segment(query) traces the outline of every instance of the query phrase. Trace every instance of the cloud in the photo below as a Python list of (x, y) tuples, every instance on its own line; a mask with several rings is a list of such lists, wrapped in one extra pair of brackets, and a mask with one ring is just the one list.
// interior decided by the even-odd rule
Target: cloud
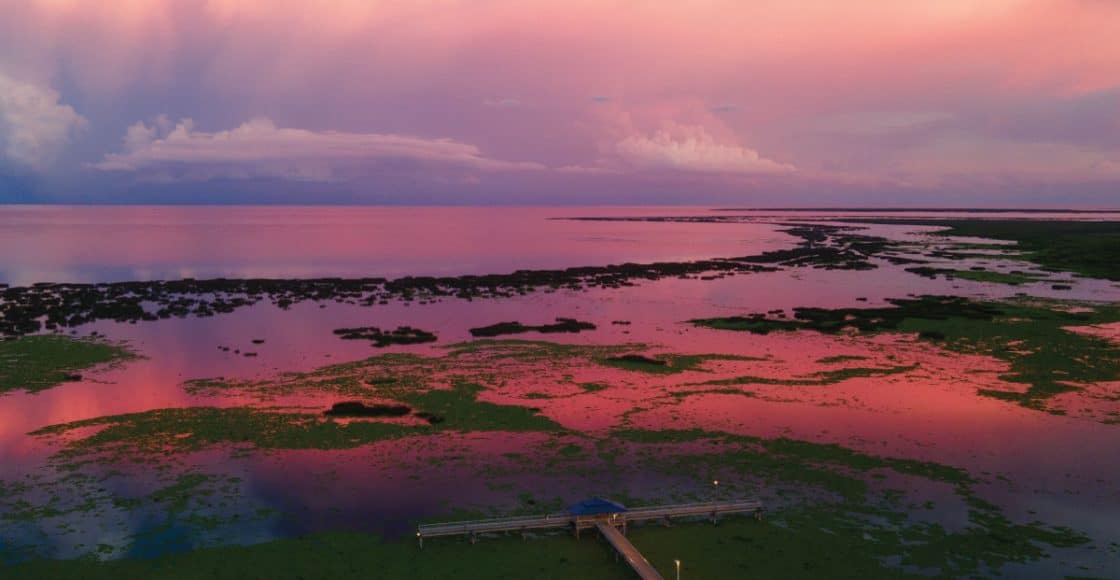
[(486, 157), (477, 146), (448, 139), (436, 139), (392, 134), (358, 133), (281, 128), (268, 118), (254, 119), (227, 131), (205, 132), (195, 130), (192, 119), (184, 119), (173, 125), (162, 115), (151, 125), (139, 121), (129, 127), (124, 138), (122, 152), (109, 155), (91, 167), (105, 171), (132, 172), (150, 172), (165, 178), (192, 178), (196, 179), (268, 177), (306, 181), (335, 181), (381, 166), (428, 168), (441, 167), (471, 171), (513, 171), (545, 169), (541, 164), (499, 160)]
[(0, 73), (0, 154), (16, 164), (36, 170), (43, 170), (68, 143), (76, 132), (86, 126), (87, 121), (69, 106), (61, 103), (59, 94), (52, 89), (18, 81)]
[(761, 157), (757, 151), (732, 144), (720, 144), (702, 127), (676, 127), (670, 130), (660, 130), (652, 136), (637, 135), (626, 138), (615, 145), (614, 152), (626, 163), (637, 168), (742, 174), (769, 174), (790, 172), (796, 169), (792, 166)]
[(591, 101), (598, 104), (606, 103), (611, 101), (611, 97), (603, 95), (595, 95), (590, 97)]
[(723, 103), (721, 104), (717, 104), (710, 107), (709, 106), (709, 110), (714, 113), (727, 113), (734, 112), (738, 110), (738, 105), (731, 103)]
[(939, 111), (864, 111), (825, 118), (817, 122), (817, 127), (823, 131), (843, 134), (869, 136), (879, 136), (931, 127), (940, 123), (953, 120), (955, 116), (950, 113)]
[(962, 134), (937, 139), (905, 152), (897, 162), (897, 170), (907, 176), (941, 178), (967, 177), (986, 180), (1027, 179), (1037, 182), (1073, 182), (1097, 180), (1114, 180), (1120, 177), (1120, 150), (1091, 148), (1056, 142), (1024, 142)]
[(487, 106), (498, 108), (516, 108), (521, 106), (522, 102), (517, 98), (501, 98), (499, 99), (487, 99), (482, 102)]

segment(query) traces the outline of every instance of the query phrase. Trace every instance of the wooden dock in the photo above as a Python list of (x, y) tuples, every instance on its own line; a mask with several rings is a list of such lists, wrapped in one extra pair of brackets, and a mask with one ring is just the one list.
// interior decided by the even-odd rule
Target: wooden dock
[(578, 539), (582, 530), (595, 527), (642, 579), (659, 579), (663, 578), (625, 537), (629, 522), (644, 521), (659, 521), (669, 526), (674, 518), (706, 518), (715, 523), (721, 515), (734, 514), (752, 514), (760, 518), (765, 510), (760, 502), (754, 498), (723, 502), (706, 502), (652, 506), (629, 509), (621, 508), (617, 511), (588, 514), (561, 512), (548, 514), (441, 523), (425, 524), (418, 526), (417, 537), (421, 549), (425, 538), (461, 535), (468, 535), (473, 544), (481, 534), (514, 532), (524, 534), (532, 531), (569, 528)]
[(703, 517), (716, 521), (720, 515), (733, 514), (760, 514), (764, 511), (761, 502), (752, 498), (728, 502), (707, 502), (634, 508), (624, 512), (592, 516), (579, 516), (564, 512), (559, 512), (548, 514), (442, 523), (423, 524), (417, 527), (417, 536), (421, 542), (425, 538), (460, 535), (476, 536), (487, 533), (524, 532), (546, 529), (572, 528), (577, 537), (580, 530), (595, 527), (596, 523), (605, 517), (613, 518), (614, 522), (624, 528), (628, 522), (658, 520), (668, 523), (674, 518)]
[(618, 528), (605, 521), (600, 521), (596, 525), (601, 534), (615, 549), (622, 558), (626, 561), (642, 580), (663, 580), (662, 576), (627, 538), (620, 532)]

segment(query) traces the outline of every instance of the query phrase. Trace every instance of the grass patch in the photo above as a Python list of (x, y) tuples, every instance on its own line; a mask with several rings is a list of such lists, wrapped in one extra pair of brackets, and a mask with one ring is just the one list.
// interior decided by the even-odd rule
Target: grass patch
[(592, 323), (584, 322), (569, 318), (557, 318), (555, 324), (531, 325), (525, 325), (519, 322), (504, 322), (482, 327), (470, 328), (471, 335), (477, 337), (492, 337), (511, 334), (519, 334), (529, 332), (537, 332), (545, 334), (554, 333), (577, 333), (587, 330), (595, 330), (596, 326)]
[(837, 364), (846, 362), (850, 362), (866, 360), (868, 357), (857, 355), (835, 355), (820, 358), (816, 362), (819, 364)]
[(905, 373), (917, 369), (918, 365), (901, 365), (889, 367), (852, 367), (814, 372), (806, 376), (787, 379), (783, 379), (754, 376), (741, 376), (702, 382), (701, 385), (766, 385), (789, 386), (824, 386), (837, 384), (846, 380), (854, 378), (860, 378), (879, 377)]
[(174, 408), (103, 417), (50, 426), (31, 432), (35, 436), (59, 436), (85, 427), (100, 427), (96, 432), (83, 438), (69, 439), (56, 457), (66, 459), (100, 455), (119, 460), (198, 451), (220, 445), (229, 445), (254, 449), (348, 449), (378, 441), (445, 430), (464, 431), (561, 431), (561, 426), (528, 408), (477, 401), (481, 387), (470, 383), (457, 383), (450, 389), (437, 389), (400, 395), (400, 401), (428, 416), (438, 418), (429, 425), (415, 426), (373, 421), (353, 421), (341, 423), (319, 414), (292, 413), (246, 407), (219, 408), (213, 407)]
[(369, 340), (374, 348), (382, 348), (393, 345), (412, 345), (438, 341), (434, 333), (408, 326), (402, 326), (392, 330), (383, 330), (377, 327), (361, 327), (336, 329), (332, 332), (344, 340)]
[(597, 363), (624, 370), (658, 374), (674, 374), (689, 371), (702, 371), (704, 363), (711, 361), (761, 361), (766, 359), (757, 357), (717, 354), (685, 355), (681, 354), (660, 354), (653, 357), (634, 353), (598, 359)]
[(1019, 249), (1024, 250), (1028, 259), (1045, 267), (1063, 271), (1070, 271), (1090, 277), (1120, 281), (1120, 222), (1048, 221), (1023, 220), (977, 221), (969, 220), (945, 223), (950, 229), (942, 233), (946, 235), (981, 237), (1016, 241)]
[(451, 539), (429, 543), (421, 552), (413, 542), (385, 541), (373, 536), (350, 532), (331, 532), (244, 547), (238, 546), (205, 549), (148, 560), (134, 559), (100, 562), (85, 559), (65, 561), (38, 561), (11, 567), (18, 578), (54, 580), (100, 578), (119, 580), (159, 578), (193, 580), (198, 578), (235, 579), (376, 578), (523, 578), (564, 579), (577, 577), (616, 580), (630, 579), (631, 571), (617, 562), (605, 546), (593, 540), (578, 542), (566, 535), (547, 537), (525, 542), (518, 539), (485, 540), (475, 545)]
[(9, 340), (0, 340), (0, 394), (17, 390), (23, 390), (34, 393), (51, 388), (68, 381), (77, 381), (83, 379), (79, 373), (98, 366), (138, 358), (124, 346), (92, 338), (79, 339), (60, 335), (38, 335)]
[(1046, 276), (1018, 271), (1004, 273), (990, 270), (960, 270), (956, 269), (927, 267), (923, 266), (905, 269), (909, 272), (932, 279), (939, 275), (952, 279), (960, 279), (1009, 285), (1015, 286), (1044, 280)]
[(1017, 244), (1009, 249), (1022, 250), (1024, 258), (1048, 269), (1073, 272), (1089, 277), (1120, 281), (1120, 222), (1048, 220), (997, 220), (975, 219), (953, 220), (861, 220), (862, 223), (886, 223), (945, 226), (947, 230), (936, 232), (940, 235), (974, 237), (1013, 241)]

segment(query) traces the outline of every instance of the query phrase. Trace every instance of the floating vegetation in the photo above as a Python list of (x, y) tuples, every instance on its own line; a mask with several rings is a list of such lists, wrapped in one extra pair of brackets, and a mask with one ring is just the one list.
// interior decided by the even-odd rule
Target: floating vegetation
[(1001, 310), (992, 304), (976, 302), (964, 297), (944, 296), (923, 296), (916, 299), (894, 299), (887, 301), (894, 306), (878, 308), (852, 308), (830, 309), (807, 307), (794, 308), (794, 319), (778, 319), (762, 314), (691, 320), (692, 324), (715, 329), (745, 331), (757, 334), (766, 334), (773, 331), (810, 330), (825, 333), (837, 333), (849, 330), (864, 332), (879, 332), (898, 329), (905, 321), (917, 319), (935, 321), (948, 320), (954, 318), (988, 321), (1001, 314)]
[(673, 374), (688, 371), (702, 370), (704, 363), (711, 361), (764, 361), (766, 358), (734, 355), (714, 354), (687, 355), (681, 354), (660, 354), (653, 357), (634, 353), (629, 353), (599, 359), (600, 364), (626, 370), (658, 374)]
[(1022, 250), (1024, 258), (1054, 271), (1068, 271), (1089, 277), (1120, 281), (1120, 222), (1060, 220), (998, 220), (978, 219), (956, 220), (905, 220), (878, 218), (858, 221), (865, 223), (887, 223), (943, 226), (948, 229), (936, 233), (947, 236), (979, 237), (1017, 242), (1011, 249)]
[(38, 392), (66, 382), (82, 380), (83, 376), (79, 373), (102, 365), (119, 363), (138, 357), (125, 346), (95, 338), (76, 338), (60, 335), (40, 335), (0, 341), (0, 394), (17, 390)]
[(373, 346), (379, 348), (395, 345), (406, 345), (427, 343), (437, 341), (437, 336), (433, 333), (408, 326), (402, 326), (390, 331), (384, 331), (377, 327), (340, 328), (332, 331), (343, 340), (370, 340)]
[(949, 268), (923, 267), (906, 268), (906, 271), (928, 278), (933, 279), (939, 276), (944, 276), (950, 279), (961, 279), (982, 282), (986, 282), (1010, 285), (1019, 285), (1042, 281), (1046, 279), (1045, 275), (1025, 272), (1021, 271), (1003, 272), (984, 270), (961, 270)]
[(393, 300), (408, 302), (419, 300), (497, 298), (517, 296), (540, 290), (603, 288), (621, 288), (644, 280), (717, 274), (769, 272), (785, 267), (868, 270), (876, 267), (871, 258), (898, 259), (884, 253), (898, 245), (881, 237), (858, 235), (859, 227), (810, 224), (787, 224), (786, 232), (801, 239), (798, 248), (749, 256), (678, 262), (632, 263), (604, 266), (573, 267), (561, 270), (522, 270), (507, 274), (436, 277), (412, 276), (391, 280), (383, 278), (230, 279), (147, 281), (89, 284), (67, 283), (41, 283), (23, 287), (0, 287), (0, 335), (16, 336), (106, 320), (122, 322), (149, 321), (171, 318), (206, 317), (232, 312), (267, 300), (283, 310), (305, 301), (330, 301), (369, 307)]
[[(979, 481), (962, 469), (936, 463), (870, 455), (832, 444), (821, 444), (784, 438), (768, 439), (691, 430), (683, 431), (644, 431), (626, 430), (613, 432), (620, 439), (656, 445), (665, 451), (645, 453), (648, 467), (672, 472), (697, 473), (719, 478), (721, 482), (745, 477), (771, 488), (788, 489), (790, 483), (827, 491), (835, 500), (807, 501), (794, 508), (767, 515), (779, 525), (764, 531), (783, 530), (773, 546), (783, 557), (770, 559), (771, 565), (813, 577), (811, 571), (863, 569), (876, 577), (896, 577), (924, 570), (951, 577), (993, 573), (1008, 563), (1036, 561), (1047, 556), (1044, 546), (1061, 548), (1086, 544), (1089, 538), (1073, 530), (1036, 523), (1013, 523), (997, 506), (981, 498), (973, 488)], [(967, 523), (954, 530), (937, 521), (926, 521), (890, 499), (894, 491), (877, 489), (874, 481), (892, 472), (913, 480), (904, 486), (949, 485), (960, 504), (957, 509), (966, 514)], [(840, 552), (831, 564), (821, 563), (818, 550), (799, 550), (807, 537), (817, 537)], [(728, 569), (726, 561), (711, 561), (697, 555), (712, 571)], [(779, 561), (793, 553), (805, 561), (792, 566)], [(752, 533), (752, 550), (768, 544)], [(702, 453), (672, 452), (680, 448), (711, 450)], [(635, 542), (644, 549), (657, 550), (636, 537)], [(853, 555), (860, 563), (848, 562)], [(939, 510), (954, 509), (942, 504)]]
[(367, 405), (358, 401), (347, 401), (333, 404), (324, 414), (331, 417), (402, 417), (411, 413), (412, 409), (406, 405), (386, 404), (377, 404)]
[(628, 354), (604, 359), (604, 362), (613, 366), (617, 366), (628, 369), (648, 371), (658, 371), (668, 368), (668, 361), (636, 354)]
[[(702, 431), (658, 431), (630, 430), (612, 432), (598, 439), (599, 459), (615, 471), (690, 475), (686, 480), (705, 482), (716, 476), (733, 493), (762, 490), (768, 497), (764, 520), (727, 516), (716, 526), (700, 523), (664, 527), (656, 525), (632, 526), (628, 537), (666, 575), (673, 573), (673, 559), (687, 558), (694, 573), (717, 576), (749, 570), (760, 576), (816, 578), (829, 571), (868, 577), (965, 577), (998, 574), (1009, 563), (1030, 563), (1049, 557), (1051, 550), (1085, 545), (1089, 539), (1076, 531), (1037, 522), (1017, 523), (973, 490), (980, 481), (965, 470), (938, 463), (871, 455), (837, 445), (813, 443), (785, 438), (768, 439)], [(476, 544), (449, 539), (430, 542), (420, 558), (411, 539), (387, 540), (352, 532), (330, 532), (245, 546), (226, 546), (147, 558), (98, 562), (90, 560), (34, 560), (10, 567), (20, 578), (148, 577), (171, 570), (188, 577), (220, 571), (224, 574), (281, 577), (304, 574), (348, 577), (375, 569), (389, 576), (461, 576), (484, 567), (487, 574), (504, 576), (624, 578), (628, 573), (599, 542), (578, 542), (565, 534), (535, 538), (495, 538)], [(596, 459), (579, 451), (584, 447), (552, 441), (534, 448), (533, 459), (519, 455), (513, 470), (533, 466), (539, 478), (562, 478), (576, 466)], [(114, 502), (133, 509), (150, 500), (180, 512), (210, 490), (211, 476), (187, 473), (141, 499)], [(921, 511), (906, 506), (922, 497), (926, 490), (947, 490)], [(631, 506), (664, 502), (663, 494), (626, 499)], [(548, 507), (527, 496), (523, 503), (532, 511), (548, 511)], [(712, 489), (691, 488), (694, 499), (708, 499)], [(711, 558), (712, 546), (725, 546), (720, 558)], [(489, 478), (500, 474), (491, 468), (485, 468)], [(322, 559), (324, 551), (343, 556)], [(623, 456), (634, 458), (633, 462), (617, 462)], [(13, 498), (29, 490), (16, 489)]]
[[(103, 417), (50, 426), (34, 431), (31, 436), (56, 437), (88, 427), (100, 427), (97, 431), (85, 437), (67, 438), (56, 457), (68, 461), (93, 455), (119, 462), (158, 454), (192, 452), (223, 445), (253, 449), (347, 449), (386, 439), (430, 433), (430, 427), (367, 421), (339, 423), (321, 415), (242, 407), (191, 407), (166, 409)], [(459, 383), (448, 389), (433, 389), (425, 392), (401, 394), (402, 403), (427, 414), (422, 417), (441, 429), (465, 431), (560, 431), (560, 426), (529, 408), (477, 401), (477, 395), (482, 389), (477, 385)]]
[(554, 324), (548, 324), (532, 326), (524, 325), (519, 322), (503, 322), (488, 326), (470, 329), (471, 335), (475, 337), (489, 337), (530, 332), (549, 333), (576, 333), (586, 330), (595, 330), (596, 326), (592, 323), (584, 322), (569, 318), (558, 318)]
[(820, 358), (816, 362), (820, 364), (836, 364), (855, 361), (866, 360), (868, 357), (857, 355), (834, 355)]
[(694, 320), (694, 324), (709, 328), (766, 334), (775, 331), (807, 330), (830, 334), (846, 332), (865, 333), (895, 332), (915, 334), (919, 340), (929, 341), (951, 351), (990, 356), (1009, 363), (1009, 371), (1000, 375), (1001, 380), (1028, 386), (1025, 391), (979, 389), (978, 394), (1014, 402), (1035, 410), (1048, 410), (1046, 401), (1060, 394), (1082, 390), (1089, 385), (1120, 380), (1120, 351), (1106, 339), (1072, 331), (1066, 328), (1120, 321), (1120, 307), (1087, 304), (1075, 313), (1055, 302), (1033, 301), (982, 302), (960, 297), (924, 296), (919, 298), (890, 300), (892, 307), (862, 309), (854, 308), (831, 309), (796, 308), (793, 319), (775, 319), (763, 314)]
[(852, 367), (814, 372), (806, 376), (790, 378), (778, 378), (755, 376), (740, 376), (724, 379), (718, 379), (697, 383), (701, 385), (764, 385), (787, 386), (824, 386), (837, 384), (853, 378), (866, 378), (881, 377), (906, 373), (919, 368), (917, 364), (903, 365), (881, 368), (875, 367)]

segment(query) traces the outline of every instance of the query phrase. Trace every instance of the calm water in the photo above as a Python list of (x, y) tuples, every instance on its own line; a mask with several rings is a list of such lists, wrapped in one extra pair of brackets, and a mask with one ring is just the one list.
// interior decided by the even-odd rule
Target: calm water
[(696, 207), (427, 208), (332, 207), (0, 206), (0, 282), (18, 286), (42, 282), (97, 282), (194, 278), (283, 278), (482, 274), (631, 262), (676, 261), (739, 256), (789, 246), (794, 240), (774, 232), (773, 225), (571, 221), (548, 218), (588, 216), (597, 217), (741, 215), (781, 219), (900, 216), (909, 218), (988, 215), (1001, 218), (1120, 219), (1120, 214), (985, 214), (751, 211), (747, 212), (718, 212)]
[[(1036, 296), (1120, 302), (1120, 287), (1103, 281), (1071, 280), (1073, 291), (1059, 292), (1044, 283), (1013, 287), (966, 281), (928, 280), (886, 264), (868, 272), (802, 269), (708, 280), (664, 279), (620, 289), (539, 293), (507, 299), (383, 305), (370, 308), (300, 303), (285, 312), (267, 303), (212, 318), (163, 320), (132, 325), (103, 322), (81, 328), (131, 342), (146, 358), (37, 394), (16, 393), (0, 397), (0, 478), (13, 480), (43, 469), (53, 450), (25, 434), (47, 425), (107, 415), (195, 405), (239, 405), (253, 400), (195, 397), (183, 391), (183, 380), (214, 376), (262, 379), (377, 354), (365, 342), (336, 340), (330, 330), (343, 326), (413, 326), (438, 332), (439, 344), (389, 350), (437, 354), (440, 346), (471, 338), (468, 329), (510, 319), (536, 325), (564, 315), (597, 323), (597, 331), (547, 339), (588, 344), (648, 343), (675, 353), (729, 353), (769, 358), (750, 370), (782, 376), (812, 372), (823, 355), (854, 354), (885, 362), (895, 357), (920, 363), (924, 376), (910, 381), (856, 380), (825, 389), (798, 391), (796, 400), (718, 396), (693, 397), (676, 406), (651, 406), (629, 416), (634, 426), (700, 428), (761, 436), (783, 436), (844, 445), (871, 452), (935, 461), (1008, 476), (1016, 487), (990, 492), (1013, 516), (1071, 525), (1103, 541), (1120, 535), (1119, 440), (1115, 426), (1037, 412), (977, 395), (965, 372), (1000, 367), (989, 359), (945, 354), (914, 344), (889, 340), (862, 342), (799, 333), (762, 336), (706, 330), (681, 323), (689, 319), (803, 306), (875, 306), (913, 293), (1005, 298), (1021, 291)], [(748, 255), (797, 243), (772, 222), (791, 219), (843, 217), (843, 212), (739, 212), (750, 219), (742, 223), (589, 222), (548, 219), (561, 216), (656, 216), (711, 215), (710, 208), (452, 208), (0, 207), (0, 278), (13, 286), (45, 281), (96, 281), (222, 277), (400, 276), (414, 274), (504, 273), (514, 270)], [(288, 517), (242, 525), (228, 541), (255, 541), (318, 530), (352, 528), (393, 535), (403, 533), (416, 518), (447, 513), (447, 503), (509, 507), (509, 493), (463, 468), (425, 464), (427, 450), (387, 441), (367, 448), (337, 452), (292, 451), (233, 461), (221, 453), (201, 453), (192, 463), (243, 477), (245, 503), (277, 510)], [(653, 382), (612, 391), (612, 398), (565, 398), (537, 401), (545, 415), (572, 429), (600, 433), (620, 425), (620, 411), (648, 398)], [(603, 473), (592, 477), (539, 481), (530, 472), (511, 477), (518, 487), (534, 489), (541, 498), (557, 494), (590, 495), (610, 488), (640, 497), (677, 483), (642, 472)], [(540, 443), (532, 438), (477, 434), (456, 442), (465, 455), (499, 463), (506, 452), (523, 452)], [(70, 555), (103, 532), (85, 529), (77, 535), (55, 537), (49, 530), (19, 532), (48, 534), (53, 555)], [(898, 239), (922, 239), (929, 227), (873, 226), (871, 232)], [(159, 526), (152, 521), (111, 514), (102, 519), (127, 518), (122, 527), (135, 534)], [(525, 383), (491, 395), (498, 401), (551, 385)], [(249, 359), (218, 350), (221, 345), (255, 349), (260, 355)], [(593, 379), (625, 384), (626, 377), (601, 368)], [(326, 407), (332, 400), (297, 398), (280, 403)], [(132, 548), (140, 555), (166, 550), (141, 543)], [(1120, 215), (1093, 215), (1092, 219), (1120, 219)], [(249, 347), (258, 336), (267, 343)]]
[(359, 207), (92, 207), (0, 206), (0, 281), (16, 286), (40, 282), (93, 282), (193, 278), (283, 278), (482, 274), (628, 262), (684, 261), (713, 256), (735, 256), (786, 245), (786, 237), (774, 235), (770, 226), (621, 223), (551, 220), (554, 216), (675, 215), (706, 212), (697, 208), (381, 208)]

